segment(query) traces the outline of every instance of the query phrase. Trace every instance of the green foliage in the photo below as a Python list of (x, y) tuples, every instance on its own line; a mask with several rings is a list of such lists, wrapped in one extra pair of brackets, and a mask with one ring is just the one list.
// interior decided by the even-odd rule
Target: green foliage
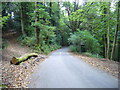
[[(78, 30), (78, 31), (71, 35), (69, 39), (68, 39), (70, 43), (71, 44), (75, 46), (77, 48), (75, 49), (74, 47), (74, 50), (78, 51), (77, 52), (81, 51), (81, 45), (84, 44), (87, 51), (88, 52), (95, 53), (99, 53), (100, 51), (100, 46), (97, 39), (96, 39), (90, 34), (91, 33), (85, 30), (86, 31), (82, 31)], [(73, 46), (71, 47), (73, 48)]]
[(11, 15), (1, 17), (3, 16), (1, 14), (0, 17), (0, 27), (1, 27), (6, 24), (7, 21)]
[(49, 54), (50, 52), (55, 50), (61, 48), (61, 46), (57, 44), (51, 43), (53, 44), (45, 44), (45, 42), (48, 42), (43, 40), (42, 44), (37, 44), (35, 43), (36, 39), (35, 36), (31, 37), (21, 36), (18, 38), (18, 40), (21, 44), (22, 45), (28, 46), (28, 47), (32, 48), (34, 52), (45, 54)]
[(54, 30), (57, 28), (54, 27), (45, 25), (45, 27), (44, 25), (40, 33), (40, 41), (41, 39), (40, 44), (50, 44), (54, 42), (54, 38), (56, 37)]
[[(35, 10), (33, 12), (29, 13), (32, 17), (32, 23), (31, 21), (32, 25), (33, 26), (39, 26), (40, 29), (46, 25), (49, 24), (49, 20), (50, 18), (49, 13), (45, 11), (45, 6), (41, 4), (37, 4), (37, 8), (35, 8)], [(36, 23), (35, 21), (37, 17), (39, 19), (39, 23), (38, 20)], [(37, 12), (37, 16), (36, 14)], [(35, 12), (36, 12), (36, 13), (35, 14)]]
[[(76, 27), (82, 31), (85, 30), (89, 31), (99, 42), (100, 44), (100, 50), (98, 50), (102, 56), (106, 57), (105, 52), (106, 54), (105, 48), (109, 47), (108, 46), (108, 41), (107, 41), (109, 37), (110, 46), (109, 49), (108, 53), (109, 51), (109, 57), (112, 49), (112, 45), (114, 44), (112, 44), (114, 36), (116, 22), (117, 10), (117, 2), (114, 2), (114, 4), (109, 2), (87, 2), (86, 4), (82, 6), (77, 10), (74, 12), (72, 12), (68, 18), (70, 18), (70, 20), (76, 22), (80, 22), (79, 25), (79, 27)], [(75, 39), (75, 36), (77, 41), (77, 37), (75, 35), (74, 37)], [(117, 58), (119, 56), (113, 55)], [(90, 40), (87, 41), (90, 41), (89, 43), (91, 44), (91, 42)], [(108, 27), (109, 29), (109, 34), (108, 31)], [(111, 5), (112, 4), (114, 5)]]
[[(11, 29), (15, 29), (19, 30), (20, 28), (20, 22), (19, 24), (20, 19), (19, 8), (19, 3), (17, 2), (3, 2), (2, 5), (2, 19), (1, 17), (3, 25), (2, 26), (3, 33), (8, 30)], [(13, 19), (12, 17), (12, 13), (14, 12), (14, 16), (15, 15)]]
[(71, 4), (68, 0), (68, 2), (64, 2), (63, 4), (63, 8), (64, 6), (68, 11), (69, 9), (71, 13), (72, 12), (74, 11), (74, 7), (72, 2)]
[(36, 38), (34, 37), (21, 36), (18, 38), (18, 41), (22, 42), (21, 43), (21, 45), (25, 45), (31, 47), (29, 46), (34, 46), (35, 44), (35, 42)]
[(37, 45), (34, 47), (33, 48), (35, 52), (45, 54), (49, 54), (50, 52), (55, 50), (61, 48), (61, 46), (56, 44), (51, 44), (53, 45)]
[(76, 46), (74, 45), (70, 45), (69, 47), (72, 52), (79, 52)]
[(70, 35), (70, 31), (71, 32), (69, 28), (68, 28), (64, 22), (64, 19), (62, 18), (60, 19), (59, 20), (59, 26), (55, 28), (57, 29), (55, 30), (56, 38), (56, 42), (61, 45), (63, 46), (67, 46), (68, 44), (68, 39)]
[(25, 29), (27, 36), (31, 36), (35, 35), (35, 27), (33, 27), (29, 25), (30, 26), (26, 26)]
[[(56, 37), (57, 39), (56, 35), (55, 30), (56, 32), (56, 27), (51, 25), (51, 23), (50, 25), (52, 19), (52, 21), (56, 21), (57, 20), (53, 20), (54, 18), (52, 17), (54, 17), (59, 21), (56, 17), (57, 17), (56, 11), (57, 13), (58, 11), (58, 6), (56, 10), (55, 6), (57, 5), (56, 3), (52, 3), (52, 7), (50, 7), (55, 14), (50, 17), (49, 13), (50, 14), (49, 12), (48, 14), (47, 8), (44, 4), (43, 6), (43, 3), (37, 3), (37, 8), (35, 8), (35, 4), (33, 4), (35, 9), (31, 10), (28, 9), (31, 8), (29, 4), (28, 6), (29, 8), (26, 9), (30, 11), (25, 14), (27, 15), (32, 18), (28, 21), (29, 23), (30, 21), (31, 25), (25, 26), (25, 30), (27, 34), (27, 36), (23, 36), (19, 37), (18, 41), (20, 41), (22, 45), (25, 45), (31, 47), (35, 52), (47, 54), (54, 50), (55, 50), (61, 47), (61, 46), (56, 43)], [(39, 32), (40, 30), (39, 36), (40, 40), (39, 44), (36, 44), (36, 36), (35, 32), (36, 34), (35, 28), (36, 26), (39, 27)], [(37, 16), (38, 21), (36, 22), (35, 20)], [(56, 22), (56, 23), (57, 24), (59, 22)], [(36, 11), (37, 13), (37, 14), (35, 13)]]
[(86, 52), (82, 54), (85, 55), (89, 57), (99, 58), (103, 58), (103, 57), (97, 54), (93, 54), (88, 52)]
[[(35, 49), (37, 53), (38, 52), (43, 53), (48, 53), (60, 47), (58, 45), (67, 46), (69, 41), (70, 47), (71, 51), (77, 52), (81, 52), (81, 45), (84, 44), (85, 46), (86, 51), (90, 53), (94, 56), (93, 53), (98, 53), (104, 56), (105, 52), (105, 48), (107, 48), (107, 44), (108, 37), (110, 32), (109, 42), (110, 40), (110, 47), (109, 52), (111, 51), (112, 47), (112, 43), (114, 38), (114, 34), (116, 27), (117, 4), (113, 1), (115, 3), (107, 2), (87, 2), (83, 5), (81, 5), (81, 6), (77, 4), (77, 0), (73, 3), (69, 2), (58, 3), (60, 2), (36, 2), (38, 3), (32, 2), (3, 2), (2, 5), (2, 14), (0, 20), (0, 25), (3, 26), (3, 32), (5, 32), (10, 29), (14, 29), (17, 31), (21, 30), (21, 19), (24, 27), (23, 27), (26, 34), (26, 36), (23, 36), (19, 37), (18, 41), (20, 41), (22, 45), (25, 45)], [(39, 41), (38, 45), (35, 44), (37, 40), (36, 35), (37, 34), (36, 30), (38, 30), (39, 36)], [(118, 44), (117, 43), (115, 52), (116, 54), (118, 53), (117, 48), (118, 48)], [(114, 55), (115, 57), (113, 58), (117, 59), (118, 55)], [(11, 17), (13, 11), (14, 15), (14, 18)], [(6, 44), (4, 42), (3, 47), (6, 47)], [(117, 38), (117, 42), (119, 39), (119, 34)], [(21, 12), (23, 16), (23, 18), (21, 18), (21, 17)], [(108, 27), (109, 29), (109, 33), (108, 32)]]

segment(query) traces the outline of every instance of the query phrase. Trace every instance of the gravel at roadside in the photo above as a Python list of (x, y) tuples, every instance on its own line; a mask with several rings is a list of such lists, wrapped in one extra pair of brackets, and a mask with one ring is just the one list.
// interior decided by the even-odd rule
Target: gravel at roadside
[(71, 53), (71, 54), (80, 58), (84, 61), (92, 66), (105, 71), (118, 78), (120, 78), (118, 74), (119, 74), (119, 70), (118, 67), (119, 69), (118, 65), (120, 65), (120, 63), (115, 61), (110, 60), (102, 58), (103, 59), (96, 58), (88, 57), (84, 55), (73, 53)]

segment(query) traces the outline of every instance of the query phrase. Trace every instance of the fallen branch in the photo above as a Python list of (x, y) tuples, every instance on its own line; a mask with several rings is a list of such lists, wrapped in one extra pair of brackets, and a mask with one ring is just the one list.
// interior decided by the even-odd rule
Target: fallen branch
[(14, 57), (12, 58), (11, 63), (16, 65), (17, 64), (18, 64), (27, 60), (32, 57), (38, 57), (38, 54), (34, 53), (29, 53), (31, 54), (25, 54), (25, 55), (18, 58)]

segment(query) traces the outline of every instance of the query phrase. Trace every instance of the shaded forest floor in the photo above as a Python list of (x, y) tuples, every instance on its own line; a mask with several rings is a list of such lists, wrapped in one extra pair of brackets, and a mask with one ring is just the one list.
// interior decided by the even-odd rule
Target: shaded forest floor
[(119, 74), (119, 66), (117, 65), (120, 65), (120, 63), (115, 61), (110, 60), (102, 58), (101, 59), (99, 58), (94, 58), (90, 57), (80, 54), (74, 53), (70, 53), (73, 54), (75, 56), (79, 57), (80, 58), (87, 63), (94, 67), (109, 73), (110, 74), (118, 78), (120, 78), (118, 74)]
[(25, 54), (30, 53), (33, 51), (30, 48), (23, 46), (20, 45), (17, 41), (18, 34), (12, 34), (14, 33), (10, 34), (4, 35), (6, 37), (3, 37), (7, 40), (8, 46), (6, 48), (1, 51), (0, 51), (2, 58), (2, 67), (1, 65), (2, 69), (1, 68), (2, 72), (1, 70), (2, 74), (2, 84), (10, 88), (15, 88), (13, 87), (17, 88), (26, 87), (29, 82), (27, 82), (27, 79), (31, 74), (36, 67), (38, 63), (42, 62), (44, 60), (45, 56), (43, 55), (39, 55), (39, 57), (35, 58), (31, 58), (31, 60), (25, 61), (26, 62), (19, 64), (21, 65), (14, 65), (10, 63), (10, 61), (12, 58), (12, 57), (16, 56), (14, 57), (19, 57)]

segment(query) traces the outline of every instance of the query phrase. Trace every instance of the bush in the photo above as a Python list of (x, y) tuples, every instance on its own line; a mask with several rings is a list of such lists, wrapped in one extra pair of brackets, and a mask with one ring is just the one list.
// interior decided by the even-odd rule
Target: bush
[[(26, 36), (22, 36), (18, 38), (18, 41), (20, 41), (21, 45), (25, 45), (31, 47), (35, 52), (47, 54), (54, 50), (59, 49), (61, 46), (56, 43), (56, 38), (55, 40), (56, 36), (56, 35), (54, 31), (56, 28), (56, 27), (44, 25), (43, 24), (40, 28), (40, 35), (39, 36), (40, 40), (39, 44), (36, 44), (36, 38), (34, 34), (32, 34), (32, 32), (34, 28), (31, 28), (30, 31), (31, 35), (28, 36), (30, 37)], [(27, 28), (29, 31), (30, 26), (29, 28)]]
[(87, 52), (94, 53), (100, 53), (100, 45), (97, 39), (93, 38), (95, 37), (91, 35), (90, 32), (86, 31), (87, 30), (83, 31), (77, 30), (77, 32), (76, 32), (70, 36), (69, 40), (68, 38), (69, 43), (73, 46), (70, 47), (70, 49), (75, 50), (78, 52), (81, 51), (81, 45), (84, 44), (85, 46), (85, 50), (86, 48)]
[(77, 47), (73, 45), (72, 45), (70, 46), (69, 47), (72, 52), (77, 52)]
[(36, 42), (36, 38), (35, 37), (31, 37), (21, 36), (18, 38), (18, 42), (19, 40), (22, 46), (23, 45), (28, 46), (32, 48), (34, 52), (44, 54), (49, 54), (51, 51), (61, 48), (61, 46), (57, 44), (46, 44), (44, 43), (40, 44), (36, 44), (35, 40)]
[(33, 37), (21, 36), (18, 38), (18, 41), (20, 41), (21, 45), (25, 45), (31, 47), (29, 46), (34, 46), (36, 42), (35, 43), (36, 39), (37, 38)]
[(25, 29), (27, 35), (30, 36), (34, 35), (35, 31), (35, 27), (30, 26), (26, 26)]
[(51, 53), (50, 52), (55, 50), (61, 48), (61, 46), (56, 44), (52, 45), (35, 45), (33, 48), (34, 51), (38, 53), (47, 54)]

